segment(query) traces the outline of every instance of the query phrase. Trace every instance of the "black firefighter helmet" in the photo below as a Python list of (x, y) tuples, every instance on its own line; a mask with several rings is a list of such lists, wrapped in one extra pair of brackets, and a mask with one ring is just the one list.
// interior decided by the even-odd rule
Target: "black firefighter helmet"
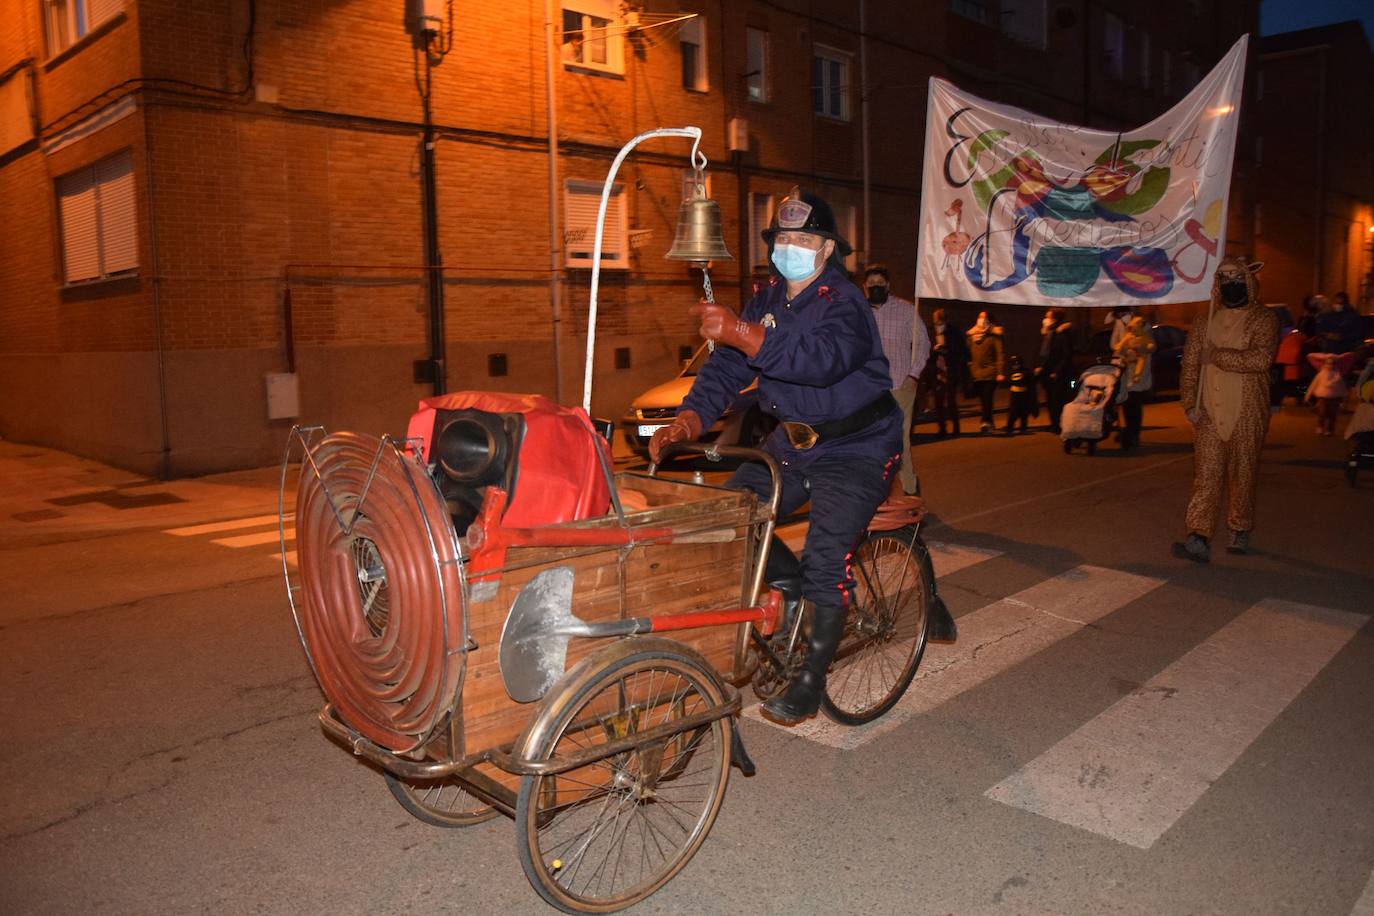
[(783, 231), (794, 231), (817, 235), (835, 242), (834, 252), (830, 260), (832, 264), (838, 264), (854, 250), (839, 232), (831, 207), (824, 199), (807, 191), (794, 187), (786, 198), (781, 201), (776, 210), (770, 227), (761, 232), (771, 254), (776, 235)]

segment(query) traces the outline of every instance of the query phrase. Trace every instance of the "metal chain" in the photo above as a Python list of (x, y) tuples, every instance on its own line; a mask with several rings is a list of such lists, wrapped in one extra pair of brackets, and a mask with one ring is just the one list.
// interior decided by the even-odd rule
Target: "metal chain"
[[(711, 281), (707, 267), (703, 265), (703, 284), (705, 301), (710, 304), (715, 304), (713, 289)], [(714, 339), (708, 339), (708, 351), (714, 352), (716, 343)]]

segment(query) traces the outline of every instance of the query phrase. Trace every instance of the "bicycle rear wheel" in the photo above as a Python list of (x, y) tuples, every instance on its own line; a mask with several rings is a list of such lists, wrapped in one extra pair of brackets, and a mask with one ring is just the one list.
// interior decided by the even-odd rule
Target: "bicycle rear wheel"
[(914, 677), (927, 643), (932, 582), (918, 534), (912, 529), (870, 533), (855, 552), (852, 563), (857, 585), (844, 636), (827, 679), (821, 709), (830, 719), (848, 725), (858, 725), (877, 719), (897, 703)]
[[(642, 901), (678, 873), (693, 856), (714, 823), (729, 776), (732, 720), (726, 715), (708, 723), (562, 773), (523, 777), (517, 803), (517, 846), (522, 866), (533, 887), (547, 903), (567, 913), (612, 912)], [(634, 639), (643, 649), (612, 660), (561, 699), (551, 729), (534, 750), (534, 759), (564, 758), (595, 750), (597, 746), (679, 721), (721, 705), (725, 700), (715, 675), (698, 659), (663, 639)]]

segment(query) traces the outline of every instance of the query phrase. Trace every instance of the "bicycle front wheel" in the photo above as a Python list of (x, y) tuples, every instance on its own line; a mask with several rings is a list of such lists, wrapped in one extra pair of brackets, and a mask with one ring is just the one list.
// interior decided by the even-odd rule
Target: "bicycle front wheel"
[(827, 679), (821, 710), (830, 718), (845, 725), (857, 725), (872, 721), (893, 708), (915, 676), (927, 642), (931, 588), (929, 566), (924, 562), (918, 534), (912, 529), (869, 533), (852, 558), (856, 588), (842, 641)]

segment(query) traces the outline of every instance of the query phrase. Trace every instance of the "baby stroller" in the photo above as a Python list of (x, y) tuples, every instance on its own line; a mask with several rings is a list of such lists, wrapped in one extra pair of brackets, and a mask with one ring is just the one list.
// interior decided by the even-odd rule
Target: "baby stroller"
[(1344, 437), (1351, 441), (1352, 447), (1347, 463), (1346, 471), (1347, 479), (1352, 487), (1357, 485), (1358, 470), (1374, 467), (1374, 381), (1367, 381), (1360, 392), (1361, 398), (1347, 427)]
[(1080, 444), (1085, 445), (1087, 454), (1094, 455), (1097, 444), (1111, 434), (1116, 418), (1116, 405), (1121, 398), (1121, 366), (1103, 363), (1090, 366), (1080, 375), (1075, 385), (1076, 393), (1075, 399), (1064, 406), (1060, 422), (1064, 453), (1069, 454)]

